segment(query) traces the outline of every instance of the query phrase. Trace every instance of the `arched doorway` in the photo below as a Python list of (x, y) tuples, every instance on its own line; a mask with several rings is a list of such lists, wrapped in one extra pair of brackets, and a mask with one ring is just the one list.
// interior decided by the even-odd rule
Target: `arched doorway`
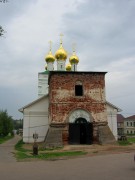
[(69, 123), (69, 144), (92, 144), (93, 140), (93, 128), (92, 123), (88, 122), (85, 118), (81, 118), (81, 117), (77, 119), (76, 119), (74, 123)]

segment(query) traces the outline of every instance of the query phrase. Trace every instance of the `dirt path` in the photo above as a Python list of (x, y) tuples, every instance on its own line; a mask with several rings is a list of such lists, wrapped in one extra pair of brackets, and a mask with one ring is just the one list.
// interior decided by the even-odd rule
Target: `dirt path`
[(14, 138), (9, 140), (2, 144), (0, 144), (0, 162), (16, 162), (16, 160), (14, 156), (14, 150), (15, 152), (14, 148), (15, 144), (21, 139), (21, 137), (17, 135), (16, 134)]

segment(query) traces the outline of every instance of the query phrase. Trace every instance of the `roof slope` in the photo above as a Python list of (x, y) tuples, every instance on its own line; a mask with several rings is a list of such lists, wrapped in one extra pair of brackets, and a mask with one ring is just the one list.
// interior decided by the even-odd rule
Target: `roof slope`
[(121, 112), (122, 110), (116, 106), (111, 103), (107, 101), (106, 102), (106, 103), (116, 109), (117, 109), (118, 112)]
[(28, 104), (18, 110), (18, 111), (23, 112), (24, 109), (31, 106), (31, 105), (35, 104), (41, 100), (49, 96), (47, 95), (49, 94), (47, 94), (43, 96)]
[(124, 122), (125, 117), (121, 114), (117, 114), (117, 122), (120, 122), (118, 123), (123, 122)]
[(126, 117), (125, 119), (131, 119), (135, 120), (135, 115), (131, 115), (133, 116)]

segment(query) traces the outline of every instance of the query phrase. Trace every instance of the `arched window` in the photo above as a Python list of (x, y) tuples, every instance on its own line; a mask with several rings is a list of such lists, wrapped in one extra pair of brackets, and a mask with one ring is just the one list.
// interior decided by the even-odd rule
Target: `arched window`
[(81, 81), (76, 81), (75, 88), (75, 96), (83, 96), (83, 86)]

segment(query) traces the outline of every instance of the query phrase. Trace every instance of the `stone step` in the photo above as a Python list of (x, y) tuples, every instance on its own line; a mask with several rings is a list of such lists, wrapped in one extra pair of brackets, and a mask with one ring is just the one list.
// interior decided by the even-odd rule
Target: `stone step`
[(110, 126), (101, 126), (97, 127), (99, 128), (99, 140), (100, 144), (116, 144), (116, 142), (115, 138), (112, 133), (109, 127)]
[(62, 147), (63, 146), (62, 139), (62, 130), (60, 128), (50, 127), (47, 134), (45, 141), (45, 148), (49, 148)]

